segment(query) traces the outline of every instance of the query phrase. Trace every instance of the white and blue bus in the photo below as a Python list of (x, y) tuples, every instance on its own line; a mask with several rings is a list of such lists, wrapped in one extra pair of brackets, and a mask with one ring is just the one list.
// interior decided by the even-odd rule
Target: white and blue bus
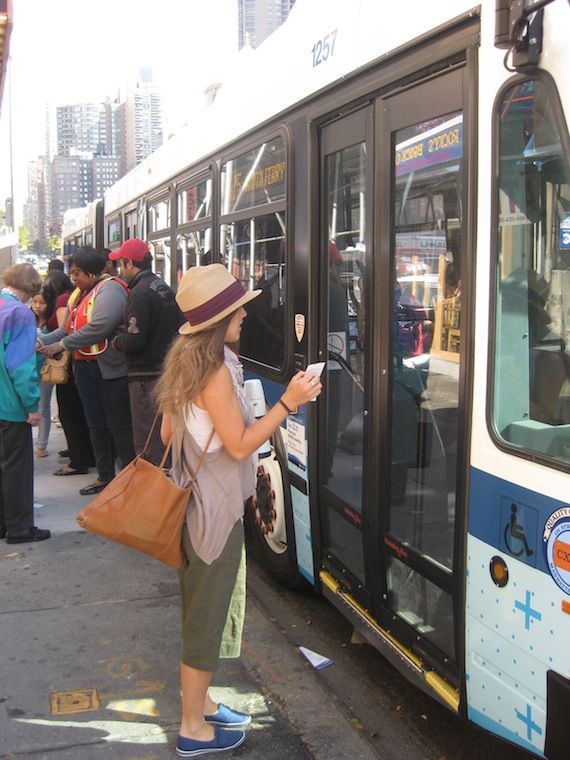
[(64, 212), (62, 228), (62, 256), (65, 263), (79, 247), (88, 245), (100, 250), (104, 247), (103, 222), (103, 199), (97, 199), (82, 207), (70, 209)]
[(303, 579), (324, 595), (413, 683), (465, 718), (542, 758), (568, 760), (567, 720), (570, 715), (570, 147), (570, 8), (567, 0), (427, 3), (423, 0), (402, 0), (397, 9), (376, 0), (298, 0), (287, 22), (254, 52), (240, 59), (210, 108), (104, 194), (105, 244), (111, 249), (130, 237), (143, 237), (152, 247), (158, 272), (174, 286), (187, 268), (221, 260), (247, 288), (262, 288), (244, 325), (240, 353), (250, 378), (261, 380), (266, 405), (274, 404), (294, 370), (325, 361), (322, 397), (288, 418), (259, 462), (257, 493), (246, 514), (269, 570), (289, 586)]

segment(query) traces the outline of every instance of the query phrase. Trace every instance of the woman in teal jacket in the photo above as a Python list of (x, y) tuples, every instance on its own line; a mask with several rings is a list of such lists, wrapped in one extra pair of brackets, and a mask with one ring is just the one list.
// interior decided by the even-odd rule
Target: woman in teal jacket
[(42, 530), (34, 526), (33, 503), (33, 447), (31, 427), (39, 423), (39, 382), (36, 359), (36, 319), (26, 304), (41, 287), (41, 276), (30, 264), (17, 264), (7, 269), (3, 276), (4, 286), (0, 293), (0, 532), (0, 538), (6, 538), (7, 543), (19, 543), (49, 539), (50, 530)]

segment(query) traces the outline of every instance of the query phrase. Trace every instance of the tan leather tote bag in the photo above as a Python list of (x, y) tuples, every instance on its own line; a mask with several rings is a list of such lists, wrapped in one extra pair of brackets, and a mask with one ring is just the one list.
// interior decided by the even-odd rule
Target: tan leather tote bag
[(188, 503), (195, 480), (213, 436), (213, 431), (200, 457), (192, 483), (186, 488), (179, 487), (164, 472), (163, 467), (171, 447), (172, 439), (166, 447), (161, 463), (158, 467), (142, 457), (148, 446), (157, 420), (156, 416), (143, 451), (112, 480), (76, 517), (78, 524), (87, 530), (140, 551), (172, 567), (180, 569), (187, 565), (182, 546), (182, 533)]

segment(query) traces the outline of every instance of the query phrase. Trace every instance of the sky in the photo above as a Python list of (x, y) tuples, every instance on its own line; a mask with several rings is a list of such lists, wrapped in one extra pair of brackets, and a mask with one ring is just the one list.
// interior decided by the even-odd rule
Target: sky
[[(167, 133), (173, 132), (203, 106), (203, 90), (209, 83), (223, 81), (224, 74), (237, 54), (237, 0), (65, 0), (13, 0), (14, 20), (10, 46), (10, 61), (0, 111), (0, 207), (4, 207), (6, 198), (10, 195), (10, 163), (12, 167), (16, 221), (21, 223), (22, 207), (26, 199), (28, 162), (45, 152), (45, 107), (84, 102), (97, 102), (107, 96), (113, 97), (129, 83), (134, 83), (140, 68), (151, 67), (160, 94)], [(10, 109), (12, 128), (12, 161), (10, 161)]]

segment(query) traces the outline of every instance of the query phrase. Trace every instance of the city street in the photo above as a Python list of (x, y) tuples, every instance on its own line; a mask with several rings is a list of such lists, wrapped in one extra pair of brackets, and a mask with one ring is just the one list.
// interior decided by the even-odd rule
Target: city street
[[(51, 473), (59, 461), (56, 452), (65, 445), (61, 429), (53, 425), (49, 444), (50, 456), (36, 461), (37, 525), (52, 529), (52, 539), (40, 544), (0, 545), (0, 563), (3, 585), (0, 614), (4, 645), (0, 657), (0, 758), (158, 760), (173, 756), (179, 710), (178, 677), (178, 591), (175, 571), (136, 553), (80, 530), (73, 515), (86, 503), (76, 492), (93, 477), (54, 478)], [(525, 755), (467, 726), (407, 683), (375, 650), (355, 640), (346, 621), (324, 600), (308, 591), (293, 594), (275, 585), (254, 562), (250, 562), (247, 618), (242, 659), (226, 661), (215, 678), (215, 697), (253, 715), (246, 743), (234, 753), (238, 757), (288, 759), (403, 758), (491, 760), (500, 754), (504, 760), (521, 760)], [(299, 644), (332, 658), (332, 666), (314, 671), (298, 653)]]

